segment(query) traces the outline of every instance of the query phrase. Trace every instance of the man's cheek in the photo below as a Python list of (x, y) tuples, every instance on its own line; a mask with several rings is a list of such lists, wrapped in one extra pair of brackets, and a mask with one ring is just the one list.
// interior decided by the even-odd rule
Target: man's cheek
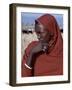
[(47, 34), (44, 39), (47, 41), (49, 41), (49, 36)]

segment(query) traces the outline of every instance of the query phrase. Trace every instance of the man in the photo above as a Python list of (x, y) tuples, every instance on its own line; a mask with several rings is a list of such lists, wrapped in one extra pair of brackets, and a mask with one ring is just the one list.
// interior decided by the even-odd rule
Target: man
[(31, 42), (27, 48), (26, 47), (25, 53), (22, 60), (22, 69), (21, 73), (22, 77), (38, 76), (42, 76), (55, 75), (63, 75), (63, 42), (59, 27), (55, 19), (52, 15), (48, 14), (46, 14), (38, 18), (35, 22), (35, 31), (39, 40), (40, 41), (33, 41), (32, 44)]

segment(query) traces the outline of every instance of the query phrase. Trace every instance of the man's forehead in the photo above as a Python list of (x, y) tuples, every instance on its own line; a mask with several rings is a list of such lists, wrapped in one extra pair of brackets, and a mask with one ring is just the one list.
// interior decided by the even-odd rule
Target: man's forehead
[(45, 30), (45, 27), (43, 25), (39, 24), (35, 26), (36, 29), (34, 30), (38, 31), (47, 32), (47, 30)]
[(45, 27), (41, 24), (37, 24), (36, 27), (44, 28)]

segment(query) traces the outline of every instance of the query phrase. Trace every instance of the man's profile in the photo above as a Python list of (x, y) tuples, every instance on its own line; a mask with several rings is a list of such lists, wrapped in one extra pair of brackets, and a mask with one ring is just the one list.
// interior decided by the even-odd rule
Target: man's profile
[(21, 69), (21, 76), (23, 77), (38, 76), (42, 76), (57, 75), (63, 75), (63, 42), (60, 30), (56, 20), (57, 19), (53, 18), (55, 17), (49, 14), (45, 14), (41, 16), (35, 20), (35, 32), (37, 35), (38, 41), (34, 41), (29, 44), (25, 51), (25, 54), (23, 55)]

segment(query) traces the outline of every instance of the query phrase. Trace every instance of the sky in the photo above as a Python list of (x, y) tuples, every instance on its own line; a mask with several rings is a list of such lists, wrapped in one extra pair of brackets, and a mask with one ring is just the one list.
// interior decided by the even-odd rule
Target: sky
[[(35, 18), (36, 19), (44, 14), (47, 14), (45, 13), (33, 13), (21, 12), (21, 24), (29, 24), (30, 25), (34, 23), (35, 22)], [(60, 28), (63, 28), (63, 15), (61, 14), (50, 14), (53, 15), (56, 19)]]

